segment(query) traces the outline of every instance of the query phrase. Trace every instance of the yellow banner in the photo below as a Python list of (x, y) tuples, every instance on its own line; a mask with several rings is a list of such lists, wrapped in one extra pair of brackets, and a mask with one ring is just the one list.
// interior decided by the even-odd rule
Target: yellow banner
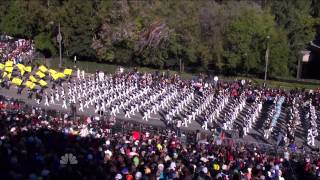
[(20, 71), (21, 75), (24, 75), (25, 71), (25, 66), (22, 64), (18, 64), (16, 65)]
[(39, 71), (35, 74), (41, 78), (45, 77), (46, 76), (43, 72)]
[(67, 75), (71, 75), (72, 73), (72, 69), (64, 69), (64, 74)]
[(11, 79), (11, 75), (13, 74), (10, 73), (7, 75), (8, 79)]
[(29, 86), (30, 89), (34, 89), (35, 88), (35, 84), (34, 83)]
[(20, 72), (22, 76), (24, 75), (25, 71), (24, 69), (20, 69)]
[(5, 67), (5, 71), (12, 73), (11, 72), (13, 71), (13, 67)]
[(24, 70), (28, 72), (31, 72), (32, 71), (32, 67), (30, 66), (26, 66)]
[(61, 72), (57, 73), (58, 77), (60, 78), (64, 78), (65, 76), (65, 74), (63, 73), (59, 73)]
[(19, 69), (19, 70), (23, 69), (24, 71), (25, 67), (23, 64), (18, 64), (16, 65)]
[(12, 83), (17, 85), (20, 86), (22, 84), (22, 80), (19, 78), (13, 78), (11, 81)]
[(33, 89), (35, 87), (35, 83), (31, 82), (32, 81), (27, 81), (25, 84), (25, 86), (31, 89)]
[(13, 65), (13, 61), (6, 61), (5, 66), (8, 67), (12, 67)]
[(24, 84), (30, 89), (33, 89), (36, 85), (36, 84), (30, 81), (28, 81)]
[(40, 80), (39, 83), (41, 86), (46, 86), (47, 84), (47, 82), (43, 80)]
[(51, 75), (54, 74), (56, 74), (58, 72), (52, 69), (50, 69), (48, 70)]
[(60, 78), (59, 73), (54, 73), (56, 74), (51, 74), (52, 78), (55, 80), (59, 79)]
[(27, 81), (23, 84), (28, 87), (32, 84), (34, 83), (31, 81)]
[(29, 79), (33, 82), (37, 82), (37, 79), (32, 75), (30, 75)]
[(39, 68), (40, 71), (45, 72), (48, 70), (44, 65), (41, 65)]

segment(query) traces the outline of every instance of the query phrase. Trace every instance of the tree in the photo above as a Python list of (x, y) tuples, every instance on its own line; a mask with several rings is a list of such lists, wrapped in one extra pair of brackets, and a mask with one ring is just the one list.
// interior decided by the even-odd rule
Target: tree
[[(243, 10), (239, 17), (231, 21), (224, 36), (225, 38), (224, 52), (225, 68), (235, 75), (238, 72), (260, 74), (264, 72), (265, 54), (267, 43), (267, 38), (269, 35), (271, 48), (270, 54), (272, 54), (270, 57), (271, 74), (279, 74), (279, 72), (286, 73), (287, 60), (287, 48), (285, 39), (281, 39), (281, 43), (279, 40), (280, 35), (275, 27), (275, 24), (271, 15), (259, 9), (253, 8), (248, 8)], [(277, 49), (283, 50), (281, 52)]]
[(56, 48), (52, 41), (51, 36), (48, 34), (44, 32), (39, 34), (34, 38), (35, 43), (35, 47), (41, 52), (46, 56), (44, 57), (50, 57), (56, 54)]
[(38, 0), (28, 1), (18, 0), (16, 1), (12, 1), (9, 6), (4, 5), (4, 7), (8, 7), (8, 10), (4, 16), (1, 21), (1, 29), (6, 33), (13, 36), (20, 37), (32, 38), (40, 32), (42, 31), (45, 26), (46, 17), (46, 13), (43, 6), (42, 1)]
[[(198, 52), (206, 48), (200, 47), (202, 45), (200, 36), (199, 15), (199, 7), (203, 4), (191, 1), (167, 1), (169, 2), (155, 4), (150, 10), (150, 14), (154, 14), (155, 17), (160, 17), (167, 23), (168, 27), (172, 30), (169, 35), (170, 39), (169, 46), (164, 50), (168, 51), (169, 58), (165, 61), (168, 65), (170, 64), (177, 65), (180, 58), (186, 66), (191, 67), (193, 70), (199, 68), (203, 65), (207, 68), (208, 61), (207, 56), (196, 56), (199, 55), (203, 55), (204, 52)], [(177, 63), (172, 63), (172, 61), (175, 62)]]
[(311, 0), (311, 15), (316, 18), (319, 18), (320, 16), (320, 1), (316, 0)]
[(222, 59), (223, 53), (224, 35), (228, 25), (236, 18), (239, 17), (243, 10), (247, 9), (248, 7), (257, 8), (258, 10), (259, 6), (257, 4), (253, 3), (244, 2), (226, 1), (222, 3), (217, 3), (213, 1), (209, 1), (200, 6), (199, 12), (200, 11), (199, 19), (201, 31), (201, 41), (206, 45), (209, 50), (209, 55), (211, 62), (208, 63), (212, 64), (216, 68), (221, 69), (223, 65)]
[(5, 16), (8, 12), (10, 5), (10, 1), (1, 1), (0, 4), (0, 32), (4, 32), (4, 29), (2, 25), (2, 22)]
[(62, 7), (58, 11), (54, 19), (58, 22), (55, 22), (56, 25), (61, 24), (61, 30), (63, 38), (63, 45), (67, 54), (71, 57), (76, 55), (80, 58), (95, 58), (95, 53), (91, 46), (92, 41), (95, 31), (97, 27), (97, 20), (94, 7), (95, 6), (94, 2), (90, 1), (81, 1), (81, 3), (76, 0), (70, 0), (64, 2)]
[(93, 41), (91, 46), (95, 51), (97, 53), (97, 57), (102, 61), (121, 63), (129, 63), (132, 58), (135, 44), (133, 43), (136, 39), (136, 28), (135, 24), (131, 20), (128, 2), (126, 1), (102, 1), (99, 7), (98, 16), (101, 23), (98, 32)]
[(312, 12), (311, 7), (311, 0), (305, 0), (303, 1), (299, 0), (285, 0), (281, 1), (273, 1), (271, 6), (272, 12), (275, 16), (275, 20), (280, 27), (284, 29), (287, 35), (289, 47), (289, 62), (288, 64), (291, 75), (293, 75), (296, 73), (297, 65), (297, 61), (301, 58), (300, 51), (305, 49), (308, 43), (315, 38), (316, 29), (314, 28), (317, 24), (316, 19), (312, 17), (310, 13)]
[(275, 29), (275, 31), (271, 32), (270, 50), (269, 57), (270, 62), (269, 69), (269, 76), (274, 77), (284, 77), (289, 76), (288, 61), (289, 52), (288, 43), (287, 39), (286, 34), (283, 30), (279, 29)]
[[(16, 0), (16, 1), (0, 1), (0, 31), (16, 37), (35, 39), (36, 48), (48, 57), (56, 55), (57, 45), (58, 24), (60, 24), (63, 38), (63, 52), (69, 57), (76, 55), (81, 59), (89, 59), (126, 65), (139, 65), (160, 68), (178, 68), (181, 63), (185, 66), (187, 70), (196, 71), (218, 70), (223, 73), (227, 72), (258, 75), (264, 72), (266, 44), (266, 37), (271, 36), (269, 43), (270, 51), (270, 63), (269, 76), (283, 76), (295, 74), (297, 61), (300, 57), (299, 51), (304, 49), (309, 41), (314, 39), (316, 30), (319, 26), (319, 1), (314, 0), (252, 1), (185, 1), (181, 0), (169, 1), (163, 1), (95, 0), (91, 1), (65, 0), (34, 0), (30, 1)], [(320, 39), (319, 35), (315, 38)]]

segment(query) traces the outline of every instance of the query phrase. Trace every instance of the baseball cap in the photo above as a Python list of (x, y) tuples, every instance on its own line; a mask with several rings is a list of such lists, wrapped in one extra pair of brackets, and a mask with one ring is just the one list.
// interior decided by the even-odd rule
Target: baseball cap
[(116, 180), (121, 180), (122, 179), (122, 175), (121, 174), (117, 174), (115, 177)]
[(140, 180), (142, 177), (142, 173), (138, 171), (137, 173), (136, 171), (135, 178), (136, 180)]

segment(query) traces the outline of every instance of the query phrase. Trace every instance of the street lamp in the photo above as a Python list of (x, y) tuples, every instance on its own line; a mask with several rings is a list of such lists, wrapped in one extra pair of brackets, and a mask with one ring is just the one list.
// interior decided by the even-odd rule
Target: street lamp
[(60, 29), (60, 24), (59, 22), (58, 31), (59, 31), (57, 36), (57, 40), (59, 44), (59, 68), (63, 67), (62, 66), (62, 48), (61, 47), (62, 37)]
[(266, 85), (267, 75), (268, 67), (269, 53), (269, 41), (270, 37), (268, 34), (267, 39), (267, 46), (265, 56), (265, 70), (264, 81), (264, 85)]
[(248, 69), (249, 69), (248, 65), (249, 67), (248, 62), (248, 54), (246, 52), (244, 53), (245, 63), (244, 63), (246, 70), (246, 76), (248, 76)]

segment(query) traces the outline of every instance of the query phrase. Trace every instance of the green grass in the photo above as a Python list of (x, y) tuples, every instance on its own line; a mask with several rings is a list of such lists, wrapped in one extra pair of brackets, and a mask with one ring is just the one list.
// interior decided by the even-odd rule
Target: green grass
[[(93, 73), (98, 70), (103, 71), (109, 73), (114, 73), (117, 69), (117, 68), (121, 66), (111, 64), (94, 62), (90, 61), (78, 61), (76, 65), (77, 68), (84, 69), (86, 72)], [(59, 59), (51, 59), (46, 61), (42, 60), (37, 60), (33, 61), (34, 66), (35, 65), (42, 64), (48, 65), (46, 66), (53, 69), (59, 69)], [(162, 70), (145, 67), (137, 67), (138, 71), (140, 72), (144, 72), (148, 73), (149, 72), (153, 72), (157, 70), (161, 73), (163, 72), (167, 72), (167, 70)], [(64, 59), (62, 65), (63, 63), (63, 68), (74, 68), (75, 66), (73, 61), (71, 60), (66, 60)], [(181, 77), (186, 79), (190, 79), (192, 78), (192, 74), (188, 73), (180, 73)], [(135, 68), (133, 67), (126, 67), (125, 69), (129, 71), (133, 70)], [(178, 74), (179, 72), (171, 70), (170, 71), (171, 74), (177, 73)]]
[[(76, 65), (78, 67), (85, 70), (86, 72), (93, 73), (97, 70), (102, 71), (109, 73), (114, 73), (117, 69), (120, 66), (116, 65), (103, 63), (99, 63), (90, 61), (78, 61)], [(291, 82), (287, 82), (272, 80), (268, 80), (267, 82), (267, 86), (274, 88), (291, 89), (300, 88), (311, 89), (315, 89), (320, 87), (320, 83), (307, 83)], [(45, 64), (49, 67), (55, 69), (59, 69), (58, 65), (59, 63), (59, 59), (51, 59), (46, 61), (42, 60), (36, 60), (32, 63), (35, 64)], [(235, 77), (229, 77), (219, 76), (220, 79), (225, 80), (244, 79), (249, 80), (249, 79), (255, 83), (261, 85), (265, 82), (263, 79), (243, 77), (239, 76)], [(137, 67), (138, 71), (141, 72), (153, 72), (157, 70), (161, 73), (163, 72), (167, 72), (167, 70), (162, 70), (145, 67)], [(73, 68), (75, 67), (73, 61), (64, 59), (63, 62), (63, 68), (67, 67), (69, 68)], [(181, 73), (180, 76), (185, 79), (191, 79), (193, 75), (194, 74), (188, 73)], [(179, 74), (179, 72), (171, 70), (170, 69), (170, 74)], [(134, 67), (128, 67), (124, 68), (129, 71), (134, 69)]]
[[(312, 84), (298, 83), (284, 82), (272, 80), (268, 80), (270, 81), (266, 81), (268, 82), (266, 83), (272, 87), (288, 89), (302, 88), (309, 89), (315, 89), (320, 87), (320, 85), (318, 84)], [(263, 80), (259, 79), (256, 79), (256, 80), (259, 84), (263, 84)]]
[[(273, 80), (267, 80), (267, 86), (274, 88), (289, 89), (293, 89), (297, 88), (299, 89), (303, 88), (308, 89), (315, 89), (320, 87), (320, 84), (314, 83), (308, 83), (302, 82), (304, 83), (294, 82), (288, 82)], [(255, 78), (251, 78), (238, 76), (236, 77), (220, 77), (220, 79), (228, 80), (241, 79), (250, 80), (256, 84), (261, 85), (265, 84), (263, 79)]]
[[(109, 64), (106, 64), (88, 61), (78, 61), (76, 65), (76, 67), (84, 70), (87, 72), (92, 73), (94, 73), (96, 70), (103, 71), (110, 73), (114, 73), (116, 70), (118, 66)], [(35, 59), (34, 64), (45, 64), (49, 67), (53, 69), (59, 69), (59, 59), (51, 59), (46, 61), (42, 60), (36, 60)], [(73, 61), (64, 59), (62, 65), (63, 68), (75, 68), (75, 65)]]

